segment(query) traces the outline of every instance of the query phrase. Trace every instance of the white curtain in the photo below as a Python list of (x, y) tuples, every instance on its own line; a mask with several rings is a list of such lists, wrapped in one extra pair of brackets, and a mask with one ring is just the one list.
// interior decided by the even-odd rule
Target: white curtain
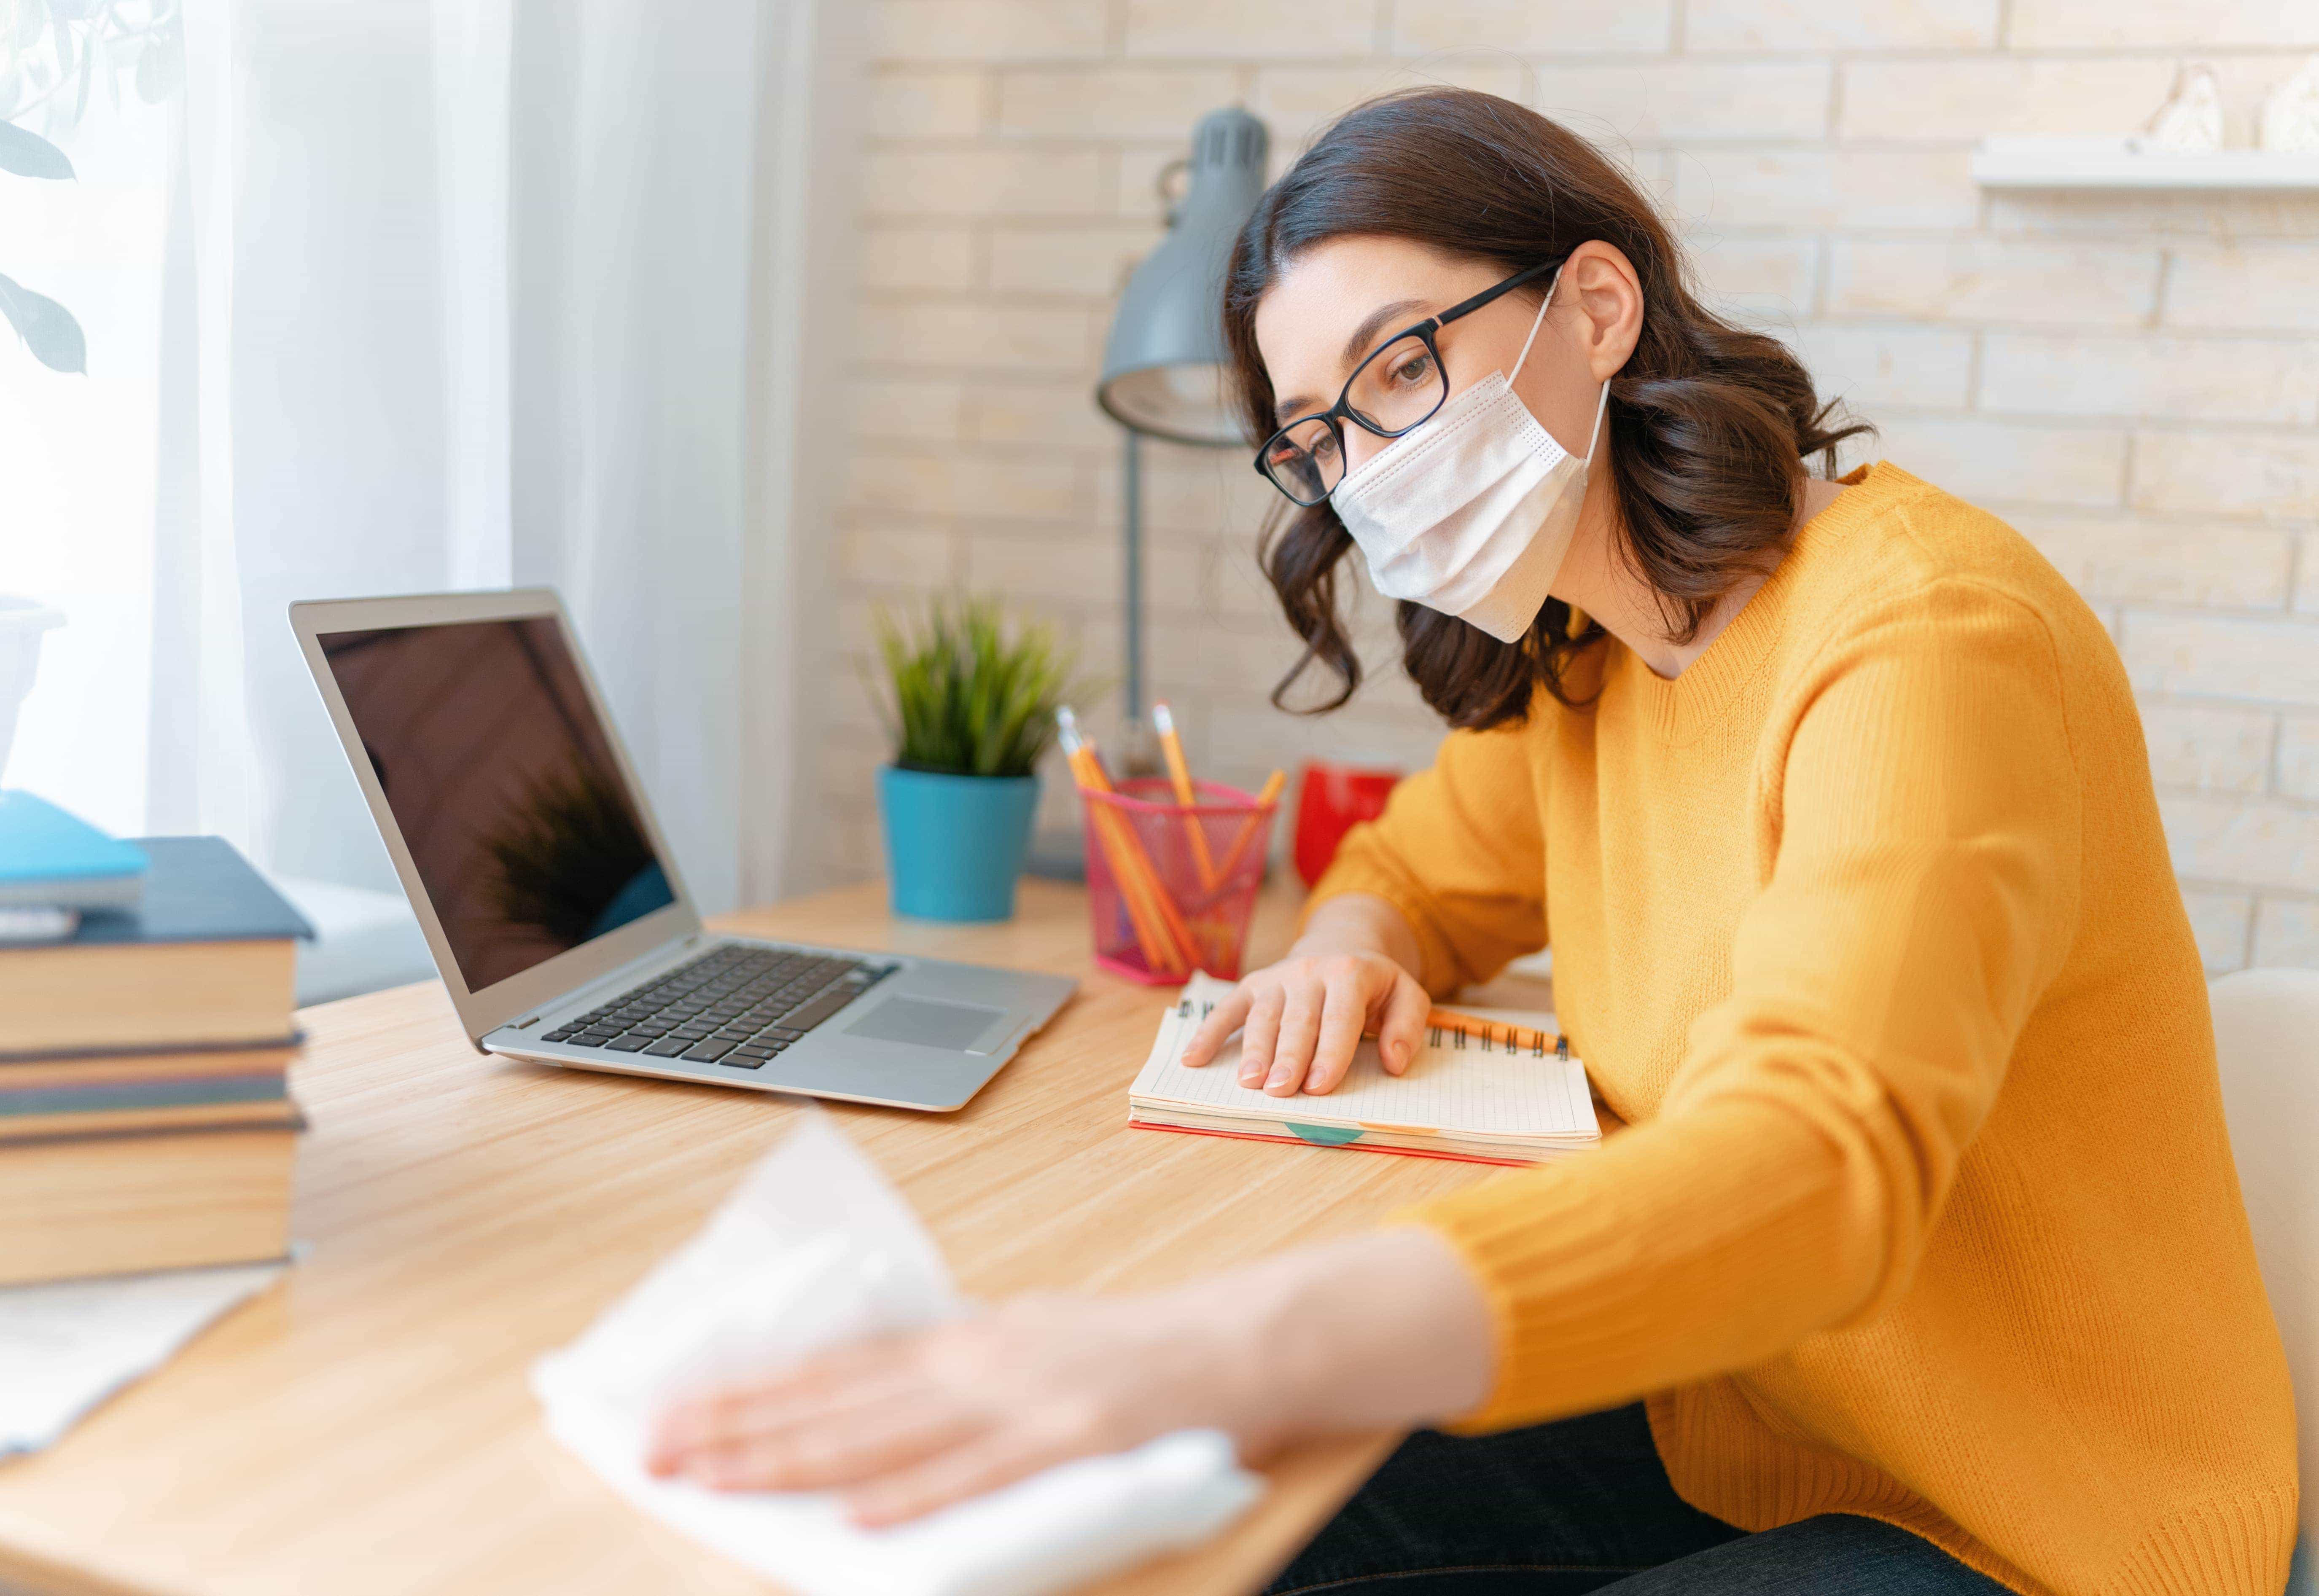
[[(187, 0), (182, 120), (162, 230), (150, 574), (150, 651), (140, 713), (79, 735), (140, 735), (145, 830), (223, 833), (278, 873), (391, 888), (393, 879), (291, 636), (284, 611), (295, 599), (546, 584), (562, 591), (690, 886), (709, 911), (781, 888), (794, 846), (798, 669), (813, 607), (792, 599), (814, 575), (821, 499), (812, 407), (797, 402), (810, 299), (842, 266), (808, 250), (815, 217), (843, 200), (815, 157), (837, 144), (846, 91), (836, 0)], [(12, 768), (11, 784), (32, 786), (57, 755), (54, 722)]]

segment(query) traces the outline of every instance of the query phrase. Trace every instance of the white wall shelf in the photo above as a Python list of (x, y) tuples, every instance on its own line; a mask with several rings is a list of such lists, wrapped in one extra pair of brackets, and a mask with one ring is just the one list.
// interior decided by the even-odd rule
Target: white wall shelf
[(2139, 150), (2134, 139), (2119, 138), (2008, 138), (1986, 140), (1972, 152), (1972, 179), (1983, 188), (2012, 190), (2176, 190), (2319, 191), (2319, 155), (2293, 155), (2253, 149), (2229, 149), (2197, 155)]

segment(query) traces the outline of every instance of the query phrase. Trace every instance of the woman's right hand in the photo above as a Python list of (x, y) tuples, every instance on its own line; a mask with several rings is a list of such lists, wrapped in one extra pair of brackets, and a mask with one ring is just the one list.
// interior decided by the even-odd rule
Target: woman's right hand
[(1240, 1084), (1278, 1096), (1328, 1093), (1344, 1078), (1362, 1034), (1376, 1034), (1382, 1065), (1391, 1075), (1403, 1073), (1421, 1040), (1430, 1001), (1424, 988), (1403, 964), (1382, 951), (1358, 946), (1307, 949), (1302, 942), (1285, 960), (1244, 977), (1207, 1017), (1185, 1050), (1183, 1063), (1195, 1068), (1207, 1065), (1236, 1028), (1244, 1032), (1238, 1076)]

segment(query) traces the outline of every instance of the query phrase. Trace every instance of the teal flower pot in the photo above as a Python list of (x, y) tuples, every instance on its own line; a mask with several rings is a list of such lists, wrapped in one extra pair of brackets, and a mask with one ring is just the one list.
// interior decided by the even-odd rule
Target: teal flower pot
[(879, 771), (879, 793), (886, 850), (891, 907), (898, 915), (951, 922), (1000, 921), (1014, 915), (1016, 882), (1024, 868), (1040, 791), (1038, 777), (1004, 778), (925, 771), (887, 766)]

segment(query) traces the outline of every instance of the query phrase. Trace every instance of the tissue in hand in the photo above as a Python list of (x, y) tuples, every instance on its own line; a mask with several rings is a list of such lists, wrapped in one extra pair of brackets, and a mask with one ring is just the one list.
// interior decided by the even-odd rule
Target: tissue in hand
[(642, 1465), (651, 1420), (667, 1399), (862, 1337), (927, 1326), (964, 1311), (942, 1258), (906, 1203), (826, 1116), (813, 1114), (753, 1168), (702, 1231), (602, 1315), (576, 1342), (537, 1363), (531, 1377), (551, 1432), (633, 1502), (717, 1550), (809, 1596), (1042, 1596), (1208, 1537), (1239, 1516), (1261, 1491), (1260, 1480), (1238, 1466), (1229, 1438), (1213, 1431), (1182, 1431), (1123, 1454), (1069, 1462), (985, 1496), (885, 1530), (855, 1529), (833, 1493), (722, 1492), (646, 1475)]

